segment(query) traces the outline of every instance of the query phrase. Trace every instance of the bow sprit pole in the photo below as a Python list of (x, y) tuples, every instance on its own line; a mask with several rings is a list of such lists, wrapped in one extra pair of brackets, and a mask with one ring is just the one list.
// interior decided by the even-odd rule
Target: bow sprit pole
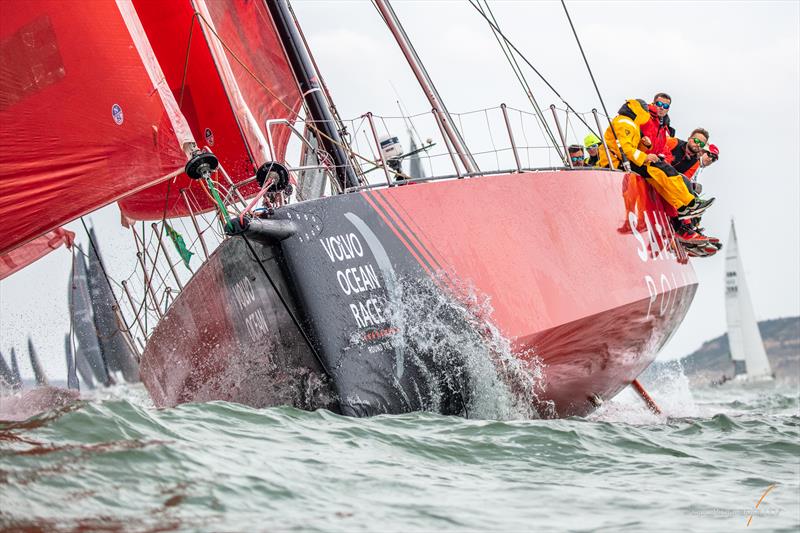
[(632, 385), (634, 389), (644, 401), (647, 406), (654, 414), (658, 415), (662, 415), (664, 413), (662, 411), (649, 394), (644, 388), (641, 384), (638, 379), (633, 379)]

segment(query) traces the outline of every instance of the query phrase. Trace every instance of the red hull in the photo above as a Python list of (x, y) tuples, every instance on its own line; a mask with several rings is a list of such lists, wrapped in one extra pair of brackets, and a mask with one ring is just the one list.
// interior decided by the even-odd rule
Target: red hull
[[(697, 287), (694, 272), (674, 242), (660, 202), (639, 176), (603, 171), (551, 171), (426, 182), (351, 194), (290, 206), (292, 213), (322, 219), (320, 234), (291, 245), (296, 250), (317, 246), (315, 239), (335, 232), (334, 218), (365, 203), (360, 215), (370, 223), (365, 208), (399, 244), (410, 261), (429, 274), (443, 272), (444, 286), (467, 287), (490, 300), (493, 311), (489, 317), (520, 354), (532, 352), (544, 365), (545, 416), (585, 415), (597, 407), (592, 398), (610, 399), (648, 367), (685, 315)], [(232, 352), (256, 349), (237, 331), (227, 270), (214, 257), (203, 268), (215, 271), (213, 275), (195, 276), (206, 281), (189, 283), (149, 342), (142, 364), (142, 377), (158, 405), (170, 405), (184, 401), (218, 399), (242, 401), (243, 395), (222, 386)], [(308, 307), (337, 295), (335, 288), (305, 288), (285, 286), (290, 311), (310, 317)], [(292, 261), (292, 248), (284, 244), (290, 279), (297, 279), (316, 266), (313, 261)], [(279, 355), (281, 346), (262, 346), (264, 362)], [(192, 350), (177, 349), (182, 338), (194, 338)], [(205, 309), (190, 320), (180, 317), (196, 307)], [(269, 332), (277, 331), (280, 320), (264, 325)], [(269, 404), (274, 400), (263, 398), (246, 403)], [(401, 260), (390, 250), (389, 257), (395, 265)], [(317, 331), (322, 350), (327, 339)], [(346, 306), (332, 308), (347, 315)], [(182, 369), (177, 380), (175, 367)]]
[[(382, 189), (369, 195), (395, 227), (403, 229), (411, 245), (418, 247), (420, 258), (489, 298), (494, 311), (490, 319), (523, 354), (529, 348), (545, 363), (545, 399), (554, 401), (558, 416), (583, 415), (595, 409), (588, 397), (611, 398), (640, 374), (651, 362), (685, 315), (697, 288), (695, 273), (675, 244), (659, 197), (639, 176), (601, 171), (535, 172)], [(634, 231), (628, 219), (633, 212)]]

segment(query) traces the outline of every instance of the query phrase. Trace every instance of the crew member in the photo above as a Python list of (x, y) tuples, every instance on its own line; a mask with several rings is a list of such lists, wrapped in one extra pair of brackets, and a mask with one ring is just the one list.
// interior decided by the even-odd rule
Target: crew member
[(693, 166), (698, 163), (698, 158), (708, 143), (709, 133), (706, 129), (699, 127), (693, 130), (690, 135), (688, 140), (684, 141), (673, 137), (668, 139), (666, 145), (665, 160), (679, 172), (684, 174)]
[(638, 148), (641, 138), (640, 127), (651, 119), (646, 101), (639, 99), (630, 99), (622, 106), (604, 135), (604, 141), (610, 152), (612, 161), (608, 161), (605, 151), (600, 151), (598, 165), (604, 167), (619, 168), (621, 161), (621, 153), (627, 157), (633, 171), (647, 179), (665, 200), (676, 209), (680, 218), (690, 218), (704, 211), (713, 203), (714, 199), (704, 200), (694, 197), (687, 188), (680, 173), (655, 154), (647, 154)]
[[(717, 145), (709, 144), (692, 167), (684, 173), (686, 185), (696, 195), (700, 195), (703, 190), (702, 184), (698, 180), (700, 175), (706, 167), (718, 160), (719, 154), (719, 150)], [(701, 245), (687, 247), (687, 251), (690, 256), (708, 256), (712, 255), (722, 248), (722, 243), (717, 237), (707, 236), (708, 243)], [(704, 237), (704, 228), (700, 227), (701, 221), (699, 217), (688, 221), (676, 221), (674, 226), (677, 234), (682, 234), (687, 232), (694, 232)]]
[(568, 155), (570, 158), (571, 164), (573, 168), (578, 167), (584, 167), (584, 155), (583, 146), (575, 144), (568, 147)]
[[(698, 186), (697, 179), (702, 169), (706, 168), (718, 160), (719, 156), (719, 150), (717, 146), (713, 144), (708, 144), (706, 148), (702, 153), (698, 161), (683, 174), (690, 178)], [(699, 193), (700, 191), (695, 191)]]
[(670, 119), (668, 113), (671, 103), (671, 98), (665, 93), (657, 93), (653, 101), (648, 107), (651, 118), (648, 122), (641, 127), (642, 137), (642, 144), (645, 149), (646, 153), (665, 154), (667, 139), (674, 136), (675, 131), (670, 125)]
[(599, 159), (599, 150), (601, 141), (595, 134), (591, 133), (584, 138), (584, 146), (588, 155), (588, 157), (584, 160), (585, 166), (596, 166)]

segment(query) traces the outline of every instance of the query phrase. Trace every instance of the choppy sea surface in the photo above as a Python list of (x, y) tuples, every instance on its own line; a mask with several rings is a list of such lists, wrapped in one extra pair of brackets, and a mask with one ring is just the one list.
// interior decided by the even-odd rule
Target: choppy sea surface
[(651, 392), (665, 411), (664, 417), (651, 414), (634, 394), (626, 391), (588, 418), (559, 420), (479, 420), (420, 413), (364, 419), (345, 418), (326, 411), (306, 412), (290, 408), (257, 409), (221, 402), (155, 409), (141, 386), (125, 386), (83, 395), (81, 401), (19, 421), (0, 422), (0, 528), (13, 530), (192, 531), (641, 531), (645, 530), (726, 531), (748, 530), (793, 531), (800, 530), (800, 393), (795, 385), (726, 386), (691, 390), (684, 379), (672, 377), (652, 386)]

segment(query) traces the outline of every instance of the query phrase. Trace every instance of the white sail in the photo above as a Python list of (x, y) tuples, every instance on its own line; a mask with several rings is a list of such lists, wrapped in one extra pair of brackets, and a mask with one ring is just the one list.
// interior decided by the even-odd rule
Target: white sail
[(411, 153), (409, 164), (409, 176), (413, 179), (422, 179), (426, 177), (418, 151), (418, 149), (411, 131), (409, 130), (408, 132), (410, 143), (409, 153)]
[(743, 374), (749, 379), (771, 378), (772, 373), (754, 313), (747, 285), (736, 235), (734, 222), (732, 220), (729, 239), (727, 245), (725, 278), (726, 282), (726, 307), (729, 345), (737, 376)]

